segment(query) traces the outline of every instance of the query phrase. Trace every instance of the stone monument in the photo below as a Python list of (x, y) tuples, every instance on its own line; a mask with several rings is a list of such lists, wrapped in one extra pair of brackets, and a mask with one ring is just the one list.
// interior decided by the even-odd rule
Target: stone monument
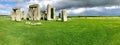
[(67, 13), (65, 9), (64, 8), (61, 12), (62, 18), (61, 16), (61, 20), (64, 22), (67, 21)]
[(51, 7), (49, 3), (47, 6), (47, 20), (51, 20)]

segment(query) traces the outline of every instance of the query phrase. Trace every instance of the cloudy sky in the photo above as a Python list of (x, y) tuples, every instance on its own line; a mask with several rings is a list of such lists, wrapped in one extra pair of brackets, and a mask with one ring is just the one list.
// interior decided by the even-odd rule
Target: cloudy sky
[(40, 5), (40, 9), (43, 10), (47, 9), (46, 8), (46, 5), (49, 4), (53, 7), (57, 8), (56, 9), (57, 15), (61, 10), (62, 9), (66, 9), (69, 16), (70, 15), (74, 16), (78, 15), (82, 15), (95, 16), (99, 16), (97, 15), (102, 16), (120, 16), (120, 0), (0, 0), (0, 15), (9, 15), (9, 13), (11, 10), (11, 8), (16, 7), (20, 7), (22, 11), (23, 10), (27, 11), (29, 6), (29, 5), (33, 4), (37, 4), (36, 3)]

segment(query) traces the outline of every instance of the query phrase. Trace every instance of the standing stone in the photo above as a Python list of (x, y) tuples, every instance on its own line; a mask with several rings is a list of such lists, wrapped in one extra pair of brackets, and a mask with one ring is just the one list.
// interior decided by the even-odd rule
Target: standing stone
[(36, 20), (37, 20), (37, 12), (36, 8), (33, 8), (33, 19)]
[(16, 21), (21, 21), (21, 14), (20, 10), (17, 10), (16, 13), (17, 14), (16, 17)]
[(36, 9), (38, 14), (37, 19), (37, 20), (41, 20), (41, 15), (39, 5), (37, 9)]
[(32, 8), (29, 8), (28, 12), (28, 16), (29, 20), (33, 20), (33, 13)]
[(63, 22), (67, 21), (67, 13), (65, 9), (63, 9), (61, 13), (62, 13), (62, 18), (61, 18)]
[(59, 18), (63, 17), (62, 16), (60, 12), (59, 14)]
[(38, 6), (34, 9), (37, 10), (33, 13), (36, 13), (36, 20), (40, 20), (41, 19), (41, 15), (39, 5), (36, 5)]
[(47, 20), (51, 20), (51, 7), (49, 3), (47, 6)]
[(14, 21), (15, 21), (15, 15), (14, 11), (11, 11), (10, 14), (11, 20)]
[(51, 8), (51, 18), (54, 20), (56, 20), (56, 13), (55, 15), (56, 11), (55, 13), (55, 8)]

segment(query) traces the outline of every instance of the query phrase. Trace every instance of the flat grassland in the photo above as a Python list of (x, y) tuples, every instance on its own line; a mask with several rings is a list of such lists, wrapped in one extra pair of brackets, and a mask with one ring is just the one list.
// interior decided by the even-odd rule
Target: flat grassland
[(98, 19), (99, 18), (95, 19), (94, 18), (92, 19), (91, 17), (87, 18), (83, 17), (79, 18), (81, 17), (73, 17), (69, 18), (67, 22), (55, 21), (38, 21), (42, 23), (42, 25), (31, 25), (25, 24), (26, 21), (25, 20), (20, 22), (13, 21), (12, 22), (8, 16), (0, 16), (0, 45), (120, 45), (120, 18), (114, 19), (107, 19), (109, 18), (101, 19), (102, 18)]

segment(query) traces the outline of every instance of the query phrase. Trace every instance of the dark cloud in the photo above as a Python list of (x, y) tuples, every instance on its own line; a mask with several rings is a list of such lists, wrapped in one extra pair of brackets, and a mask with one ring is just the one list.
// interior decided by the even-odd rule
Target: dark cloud
[(72, 8), (86, 7), (93, 7), (104, 6), (108, 6), (119, 5), (120, 4), (120, 0), (62, 0), (64, 1), (60, 1), (56, 3), (52, 3), (56, 5), (54, 6), (59, 10), (60, 9), (64, 9), (69, 8), (67, 9)]
[[(110, 9), (112, 10), (108, 9), (104, 9), (101, 11), (89, 10), (87, 10), (81, 13), (79, 13), (80, 15), (79, 16), (120, 16), (120, 12), (119, 14), (120, 10), (120, 8), (116, 8), (118, 9)], [(78, 16), (77, 14), (71, 14), (73, 15), (77, 15)]]

